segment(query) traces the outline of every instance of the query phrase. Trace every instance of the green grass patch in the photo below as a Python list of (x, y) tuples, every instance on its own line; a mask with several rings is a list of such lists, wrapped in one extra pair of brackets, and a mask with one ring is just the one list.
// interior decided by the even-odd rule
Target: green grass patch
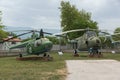
[(86, 57), (89, 55), (86, 53), (80, 53), (80, 57), (73, 57), (72, 53), (64, 53), (63, 56), (59, 56), (58, 53), (52, 53), (51, 56), (55, 59), (52, 61), (47, 61), (49, 62), (44, 61), (36, 60), (20, 61), (16, 60), (16, 57), (4, 57), (0, 58), (0, 80), (65, 80), (65, 78), (67, 74), (66, 66), (65, 61), (66, 60), (86, 60), (90, 59), (88, 60), (104, 59), (112, 59), (120, 61), (120, 54), (116, 54), (106, 53), (103, 54), (103, 58), (92, 58)]

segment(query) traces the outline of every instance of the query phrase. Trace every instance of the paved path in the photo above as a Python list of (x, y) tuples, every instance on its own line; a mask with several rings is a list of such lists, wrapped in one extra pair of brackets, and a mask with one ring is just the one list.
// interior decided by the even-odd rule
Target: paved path
[(120, 80), (120, 62), (119, 62), (115, 60), (68, 60), (66, 61), (68, 70), (68, 75), (66, 80)]

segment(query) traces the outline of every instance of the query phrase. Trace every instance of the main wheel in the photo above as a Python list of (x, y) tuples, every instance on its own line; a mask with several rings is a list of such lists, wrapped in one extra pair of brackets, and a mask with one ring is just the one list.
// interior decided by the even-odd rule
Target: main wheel
[(44, 53), (43, 57), (46, 57), (47, 55), (48, 54)]

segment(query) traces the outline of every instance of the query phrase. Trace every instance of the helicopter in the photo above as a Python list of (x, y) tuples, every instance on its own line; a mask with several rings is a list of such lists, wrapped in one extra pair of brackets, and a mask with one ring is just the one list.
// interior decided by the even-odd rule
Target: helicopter
[(84, 30), (84, 34), (81, 36), (72, 40), (69, 40), (68, 36), (67, 38), (69, 43), (72, 44), (74, 50), (76, 53), (76, 49), (78, 51), (89, 51), (92, 47), (93, 52), (91, 53), (101, 53), (100, 48), (101, 50), (101, 43), (102, 45), (100, 37), (97, 35), (97, 32), (101, 32), (99, 30), (95, 29), (85, 28), (87, 29), (78, 29), (67, 31), (60, 33), (53, 34), (58, 36), (62, 35), (65, 35), (66, 37), (68, 33), (78, 32), (79, 31), (83, 32)]
[[(120, 44), (120, 40), (118, 41), (113, 40), (113, 36), (115, 35), (119, 35), (120, 33), (119, 32), (114, 34), (111, 34), (102, 30), (97, 29), (93, 29), (88, 28), (84, 29), (78, 29), (67, 31), (60, 33), (54, 34), (56, 35), (60, 36), (58, 35), (63, 35), (67, 36), (68, 33), (71, 33), (80, 31), (84, 31), (84, 34), (81, 36), (72, 40), (69, 40), (68, 36), (67, 39), (68, 37), (68, 42), (72, 44), (74, 51), (75, 52), (77, 51), (75, 50), (80, 51), (88, 51), (89, 52), (89, 56), (92, 57), (97, 54), (97, 57), (99, 57), (103, 56), (101, 53), (102, 44), (106, 42), (106, 41), (108, 38), (111, 42), (111, 44), (118, 43), (119, 42)], [(101, 36), (99, 35), (99, 33), (103, 33), (105, 35)], [(104, 39), (102, 42), (101, 37), (104, 37)]]
[(79, 51), (83, 50), (81, 51), (85, 50), (89, 50), (87, 49), (95, 46), (96, 46), (96, 45), (100, 47), (101, 45), (101, 41), (99, 37), (97, 36), (96, 32), (92, 31), (86, 31), (82, 36), (75, 39), (76, 43), (77, 42), (76, 46), (77, 45)]
[(73, 47), (76, 48), (78, 48), (78, 50), (82, 51), (80, 50), (84, 51), (82, 50), (87, 50), (87, 49), (96, 45), (96, 44), (100, 46), (101, 45), (101, 41), (99, 37), (96, 33), (95, 31), (98, 31), (95, 29), (85, 28), (87, 29), (78, 29), (67, 31), (61, 33), (57, 33), (53, 35), (58, 35), (56, 36), (61, 35), (67, 34), (66, 35), (69, 33), (71, 33), (81, 31), (85, 31), (85, 33), (81, 36), (72, 40), (69, 40), (68, 36), (67, 39), (68, 37), (68, 42), (77, 44)]
[[(30, 40), (23, 42), (20, 43), (12, 46), (8, 46), (10, 50), (11, 49), (22, 48), (26, 48), (26, 50), (28, 54), (37, 55), (43, 54), (43, 57), (49, 56), (48, 57), (51, 55), (46, 53), (50, 53), (49, 52), (52, 48), (53, 44), (50, 40), (44, 37), (44, 34), (49, 34), (51, 33), (43, 32), (42, 28), (40, 31), (34, 30), (18, 30), (21, 31), (28, 31), (25, 33), (23, 33), (12, 37), (2, 41), (3, 44), (5, 41), (8, 41), (17, 37), (22, 36), (27, 34), (32, 33), (32, 36)], [(36, 32), (39, 33), (39, 37), (38, 34), (36, 34)], [(22, 56), (22, 54), (18, 55), (21, 56)]]

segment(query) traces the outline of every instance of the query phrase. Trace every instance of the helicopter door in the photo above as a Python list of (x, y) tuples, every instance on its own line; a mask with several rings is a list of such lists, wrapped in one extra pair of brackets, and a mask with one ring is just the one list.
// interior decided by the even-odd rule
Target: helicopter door
[(32, 46), (29, 44), (27, 46), (27, 51), (30, 55), (33, 51)]

